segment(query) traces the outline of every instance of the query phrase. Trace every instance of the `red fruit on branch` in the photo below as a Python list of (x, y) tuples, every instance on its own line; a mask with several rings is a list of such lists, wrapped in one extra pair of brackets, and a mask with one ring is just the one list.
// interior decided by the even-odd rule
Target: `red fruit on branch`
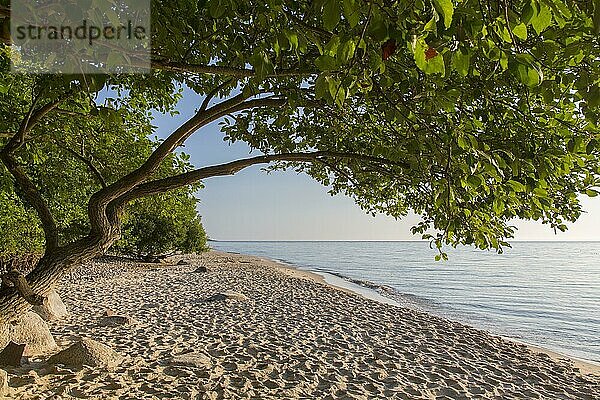
[(396, 43), (394, 39), (388, 39), (382, 46), (382, 58), (384, 61), (390, 58), (395, 52), (397, 48), (397, 47)]

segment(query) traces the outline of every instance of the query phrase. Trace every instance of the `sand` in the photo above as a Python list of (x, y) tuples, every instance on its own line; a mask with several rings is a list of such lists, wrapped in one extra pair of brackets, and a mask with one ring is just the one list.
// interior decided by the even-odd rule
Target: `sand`
[[(111, 347), (124, 357), (122, 363), (113, 370), (96, 367), (71, 368), (47, 365), (45, 356), (34, 358), (19, 368), (8, 369), (12, 399), (218, 399), (241, 398), (268, 399), (368, 399), (383, 398), (418, 399), (600, 399), (600, 377), (582, 373), (568, 360), (533, 351), (528, 347), (467, 326), (417, 311), (380, 303), (328, 285), (317, 275), (283, 267), (259, 258), (215, 252), (199, 255), (182, 257), (191, 265), (156, 265), (118, 261), (96, 262), (78, 269), (65, 279), (59, 290), (70, 312), (67, 318), (50, 325), (59, 346), (65, 347), (82, 337), (94, 339)], [(136, 323), (122, 326), (102, 326), (100, 322), (106, 309), (132, 317)], [(228, 291), (247, 296), (234, 299), (214, 295)], [(209, 272), (192, 272), (199, 266), (206, 266)]]

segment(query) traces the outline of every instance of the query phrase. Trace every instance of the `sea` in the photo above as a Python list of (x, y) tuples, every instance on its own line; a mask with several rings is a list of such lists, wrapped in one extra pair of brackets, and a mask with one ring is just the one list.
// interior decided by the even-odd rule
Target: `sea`
[(447, 249), (449, 261), (434, 261), (437, 250), (431, 249), (428, 242), (394, 241), (303, 241), (241, 242), (210, 241), (212, 249), (264, 257), (322, 275), (331, 283), (348, 288), (376, 300), (421, 310), (482, 329), (498, 335), (546, 348), (576, 358), (600, 363), (600, 242), (515, 242), (503, 254), (466, 247)]

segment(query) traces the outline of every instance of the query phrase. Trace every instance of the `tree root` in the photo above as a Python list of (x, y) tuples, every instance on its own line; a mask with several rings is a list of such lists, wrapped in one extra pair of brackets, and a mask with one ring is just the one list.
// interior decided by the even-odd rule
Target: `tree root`
[(29, 303), (33, 305), (42, 305), (44, 301), (45, 297), (34, 293), (27, 281), (24, 275), (18, 271), (13, 269), (4, 274), (0, 276), (2, 283), (2, 289), (10, 287), (14, 287), (21, 297), (22, 297)]

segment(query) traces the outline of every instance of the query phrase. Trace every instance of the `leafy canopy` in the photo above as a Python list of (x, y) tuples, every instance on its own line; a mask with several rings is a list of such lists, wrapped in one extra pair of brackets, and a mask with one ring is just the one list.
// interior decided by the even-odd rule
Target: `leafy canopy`
[[(292, 167), (305, 172), (336, 192), (350, 194), (364, 210), (402, 217), (411, 209), (422, 216), (422, 223), (412, 228), (437, 244), (474, 244), (478, 247), (501, 249), (514, 232), (509, 222), (515, 218), (536, 219), (558, 230), (566, 230), (565, 221), (575, 221), (582, 212), (578, 195), (597, 196), (600, 170), (598, 159), (600, 84), (600, 10), (598, 2), (558, 0), (473, 1), (469, 0), (363, 1), (359, 0), (271, 1), (259, 2), (233, 0), (179, 1), (175, 4), (153, 1), (153, 74), (149, 76), (74, 76), (43, 83), (45, 97), (49, 99), (76, 86), (83, 94), (70, 100), (72, 108), (89, 107), (89, 94), (108, 86), (125, 93), (92, 118), (102, 124), (117, 116), (126, 125), (125, 136), (150, 109), (173, 110), (178, 87), (185, 85), (204, 97), (216, 95), (211, 104), (238, 96), (248, 99), (269, 99), (275, 102), (237, 109), (221, 122), (225, 140), (243, 140), (266, 154), (324, 151), (329, 153), (311, 164), (296, 162), (274, 164), (274, 168)], [(45, 125), (72, 137), (61, 126), (72, 123), (52, 114)], [(12, 98), (11, 78), (6, 73), (0, 83), (0, 92)], [(12, 130), (25, 113), (23, 105), (8, 124)], [(115, 157), (125, 150), (115, 143), (111, 148)]]

